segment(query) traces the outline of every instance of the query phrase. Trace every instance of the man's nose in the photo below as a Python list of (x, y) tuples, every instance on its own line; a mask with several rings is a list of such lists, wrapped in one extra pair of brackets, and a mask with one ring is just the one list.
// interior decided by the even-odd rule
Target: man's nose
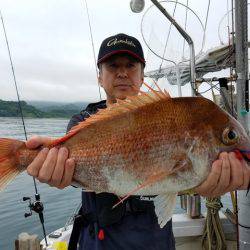
[(119, 67), (117, 70), (117, 76), (120, 77), (127, 77), (127, 69), (124, 67)]

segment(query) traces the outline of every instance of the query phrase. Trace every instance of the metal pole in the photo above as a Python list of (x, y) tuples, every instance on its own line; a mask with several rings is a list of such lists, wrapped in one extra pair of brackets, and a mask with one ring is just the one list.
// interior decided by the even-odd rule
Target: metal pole
[[(237, 87), (236, 85), (237, 93), (237, 109), (238, 119), (249, 134), (249, 125), (248, 118), (249, 104), (248, 81), (248, 45), (247, 47), (248, 39), (248, 23), (247, 16), (248, 4), (247, 0), (235, 0), (235, 24), (236, 30), (235, 34), (236, 38), (235, 42), (236, 46), (236, 61)], [(239, 194), (238, 211), (239, 235), (239, 250), (245, 250), (250, 249), (250, 194), (246, 195), (246, 191), (241, 191), (237, 193)]]
[(186, 32), (175, 20), (166, 10), (157, 0), (151, 0), (154, 5), (159, 9), (176, 28), (187, 42), (189, 44), (190, 52), (190, 63), (191, 81), (192, 94), (193, 96), (197, 95), (196, 85), (195, 80), (196, 77), (195, 72), (195, 55), (194, 44), (192, 39)]
[(182, 97), (182, 92), (180, 78), (180, 71), (179, 66), (180, 65), (176, 64), (176, 76), (178, 88), (178, 97)]

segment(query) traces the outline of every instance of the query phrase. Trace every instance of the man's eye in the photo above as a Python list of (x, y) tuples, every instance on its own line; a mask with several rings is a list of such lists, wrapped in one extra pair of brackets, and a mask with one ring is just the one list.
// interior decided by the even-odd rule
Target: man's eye
[(109, 67), (112, 68), (116, 68), (117, 66), (114, 62), (113, 64), (109, 64)]
[(130, 63), (126, 66), (129, 68), (132, 68), (136, 66), (134, 65), (136, 64)]

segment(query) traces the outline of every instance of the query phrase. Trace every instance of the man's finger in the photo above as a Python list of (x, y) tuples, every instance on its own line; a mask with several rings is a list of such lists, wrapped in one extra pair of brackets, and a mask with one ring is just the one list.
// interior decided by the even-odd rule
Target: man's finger
[(71, 158), (70, 158), (66, 160), (64, 173), (63, 176), (62, 181), (59, 188), (65, 188), (65, 187), (70, 185), (71, 184), (74, 171), (75, 167), (75, 163), (73, 159)]
[(218, 185), (217, 183), (216, 187), (213, 192), (213, 195), (218, 196), (222, 195), (221, 194), (226, 192), (229, 185), (230, 185), (231, 169), (230, 164), (229, 157), (227, 153), (224, 152), (220, 154), (219, 159), (222, 160), (221, 174), (219, 180)]
[(48, 137), (43, 137), (35, 135), (36, 136), (32, 136), (26, 143), (27, 148), (32, 149), (34, 149), (42, 145), (46, 145), (45, 146), (49, 144), (50, 143), (52, 139)]
[(57, 148), (53, 148), (51, 149), (50, 149), (48, 154), (44, 162), (42, 167), (39, 172), (37, 179), (41, 182), (43, 182), (48, 183), (51, 178), (56, 164), (58, 152), (58, 150)]
[(63, 147), (59, 149), (58, 154), (56, 165), (51, 179), (50, 184), (56, 187), (58, 187), (62, 181), (62, 179), (64, 172), (65, 164), (68, 157), (68, 152), (67, 148)]
[(211, 196), (213, 195), (213, 191), (216, 187), (220, 178), (222, 165), (222, 160), (219, 159), (215, 161), (212, 166), (211, 171), (207, 178), (202, 184), (195, 188), (195, 191), (201, 195), (203, 196), (207, 196), (207, 195)]
[(39, 171), (41, 168), (48, 154), (49, 150), (48, 148), (43, 148), (38, 154), (31, 164), (27, 167), (27, 173), (32, 176), (35, 177), (37, 177), (39, 173)]
[(249, 178), (249, 173), (247, 168), (245, 167), (247, 166), (243, 166), (243, 185), (238, 188), (240, 190), (246, 190), (248, 189), (249, 181), (250, 181)]
[(231, 178), (230, 185), (228, 191), (232, 191), (237, 189), (242, 186), (244, 182), (243, 171), (243, 166), (241, 162), (236, 158), (235, 153), (231, 152), (230, 154), (229, 152), (229, 159), (231, 167)]

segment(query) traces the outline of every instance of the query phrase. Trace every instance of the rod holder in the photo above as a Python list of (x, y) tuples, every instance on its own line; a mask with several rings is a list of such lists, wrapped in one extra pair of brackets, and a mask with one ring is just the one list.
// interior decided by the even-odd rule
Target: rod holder
[(201, 199), (200, 195), (196, 194), (192, 195), (188, 195), (187, 200), (187, 213), (190, 217), (194, 219), (195, 218), (200, 218), (201, 214)]
[(182, 209), (187, 210), (187, 195), (185, 194), (181, 195), (180, 196), (180, 204)]

